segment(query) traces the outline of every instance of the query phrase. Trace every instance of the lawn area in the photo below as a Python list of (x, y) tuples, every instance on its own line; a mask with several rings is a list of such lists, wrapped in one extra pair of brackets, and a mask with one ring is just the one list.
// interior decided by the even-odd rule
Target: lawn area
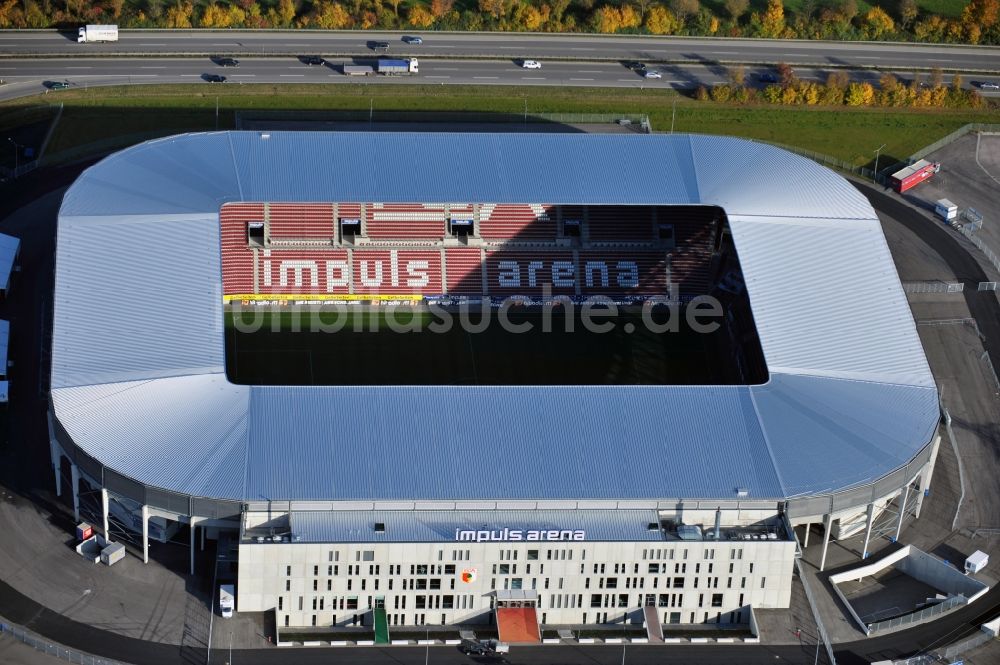
[(697, 102), (669, 91), (595, 88), (517, 88), (489, 86), (374, 85), (361, 83), (330, 85), (234, 85), (219, 89), (196, 85), (135, 86), (73, 90), (0, 104), (0, 125), (13, 114), (22, 114), (25, 107), (51, 104), (57, 99), (66, 105), (46, 158), (53, 163), (64, 162), (93, 153), (105, 152), (150, 138), (186, 131), (201, 131), (234, 128), (236, 111), (280, 111), (291, 116), (297, 111), (367, 111), (372, 108), (376, 122), (383, 111), (416, 111), (435, 112), (471, 111), (485, 113), (523, 114), (526, 103), (529, 113), (571, 112), (649, 114), (655, 131), (670, 131), (672, 106), (676, 102), (675, 131), (726, 134), (784, 143), (830, 155), (859, 165), (868, 162), (876, 146), (887, 143), (883, 155), (904, 156), (969, 122), (996, 122), (996, 110), (968, 111), (801, 108), (762, 106), (739, 107)]

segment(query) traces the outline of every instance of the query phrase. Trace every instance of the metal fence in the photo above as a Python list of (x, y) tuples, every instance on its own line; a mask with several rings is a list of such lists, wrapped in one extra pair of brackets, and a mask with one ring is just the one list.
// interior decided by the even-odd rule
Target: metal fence
[(942, 602), (915, 612), (896, 618), (874, 623), (868, 625), (869, 636), (884, 632), (895, 630), (927, 621), (937, 616), (948, 612), (957, 607), (967, 604), (967, 600), (963, 595), (959, 594)]
[(960, 293), (964, 291), (964, 283), (945, 282), (935, 281), (927, 281), (925, 282), (902, 282), (903, 288), (906, 293)]
[(37, 635), (22, 627), (5, 622), (0, 622), (0, 634), (8, 635), (39, 651), (61, 660), (82, 665), (128, 665), (119, 661), (111, 660), (72, 650)]
[(980, 646), (994, 639), (990, 634), (985, 631), (981, 632), (966, 639), (960, 642), (950, 645), (942, 650), (938, 650), (933, 653), (940, 659), (950, 662), (957, 656)]
[(1000, 124), (974, 123), (969, 123), (941, 139), (922, 148), (910, 156), (911, 160), (916, 161), (960, 138), (966, 134), (972, 132), (1000, 132)]
[(995, 270), (1000, 271), (1000, 256), (991, 249), (975, 232), (963, 225), (957, 225), (958, 231), (983, 252)]

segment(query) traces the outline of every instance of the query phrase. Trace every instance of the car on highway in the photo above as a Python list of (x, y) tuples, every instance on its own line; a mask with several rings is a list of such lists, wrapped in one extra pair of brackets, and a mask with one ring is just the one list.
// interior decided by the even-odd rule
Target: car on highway
[(223, 83), (227, 81), (227, 77), (222, 75), (216, 74), (206, 74), (204, 77), (207, 82), (214, 83)]
[(534, 60), (522, 60), (521, 66), (526, 69), (541, 69), (541, 62)]
[(418, 36), (405, 36), (401, 39), (406, 43), (412, 45), (421, 45), (423, 42), (422, 38)]
[(628, 69), (640, 73), (644, 72), (646, 68), (645, 64), (639, 61), (625, 61), (624, 66)]
[(659, 71), (653, 70), (646, 70), (643, 74), (644, 78), (649, 79), (661, 79), (662, 75)]
[(989, 82), (985, 81), (979, 83), (979, 88), (983, 90), (1000, 90), (1000, 84), (993, 82)]
[(70, 88), (70, 84), (65, 81), (52, 81), (47, 83), (48, 89), (53, 90), (62, 90)]
[(374, 51), (383, 50), (388, 50), (389, 46), (389, 41), (376, 41), (372, 40), (367, 42), (367, 46)]
[(217, 64), (222, 67), (239, 67), (240, 63), (237, 59), (229, 57), (225, 57), (217, 59)]
[(311, 66), (317, 65), (321, 65), (325, 64), (325, 60), (321, 57), (316, 55), (310, 56), (303, 56), (299, 59), (305, 64)]
[(757, 78), (761, 83), (777, 83), (779, 80), (776, 74), (769, 72), (758, 73)]

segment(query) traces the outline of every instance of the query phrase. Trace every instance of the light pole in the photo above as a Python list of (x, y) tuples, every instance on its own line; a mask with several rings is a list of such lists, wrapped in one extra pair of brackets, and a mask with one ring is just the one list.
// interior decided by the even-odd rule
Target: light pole
[(671, 129), (670, 131), (671, 135), (674, 131), (674, 127), (676, 114), (676, 100), (674, 98), (672, 106), (672, 112)]
[(425, 626), (425, 665), (428, 665), (429, 657), (429, 628)]
[(232, 665), (232, 649), (233, 633), (231, 630), (230, 634), (229, 649), (229, 657), (227, 665)]
[(873, 178), (873, 183), (877, 183), (879, 152), (887, 145), (884, 143), (875, 150), (876, 157), (875, 162)]

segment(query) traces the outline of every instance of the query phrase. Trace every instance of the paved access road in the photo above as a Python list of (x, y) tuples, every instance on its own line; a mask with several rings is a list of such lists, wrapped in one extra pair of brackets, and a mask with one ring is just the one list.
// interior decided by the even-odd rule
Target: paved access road
[(55, 55), (72, 56), (146, 54), (308, 55), (353, 56), (373, 53), (370, 46), (375, 41), (389, 42), (388, 54), (433, 57), (467, 57), (611, 60), (646, 60), (683, 63), (722, 62), (772, 63), (785, 62), (804, 65), (890, 68), (939, 67), (946, 69), (1000, 73), (1000, 48), (891, 43), (825, 42), (802, 40), (765, 40), (586, 35), (485, 33), (417, 33), (424, 41), (419, 45), (406, 44), (401, 33), (293, 31), (183, 31), (163, 30), (155, 31), (121, 31), (119, 43), (77, 44), (75, 32), (35, 31), (0, 31), (0, 55), (15, 56)]

